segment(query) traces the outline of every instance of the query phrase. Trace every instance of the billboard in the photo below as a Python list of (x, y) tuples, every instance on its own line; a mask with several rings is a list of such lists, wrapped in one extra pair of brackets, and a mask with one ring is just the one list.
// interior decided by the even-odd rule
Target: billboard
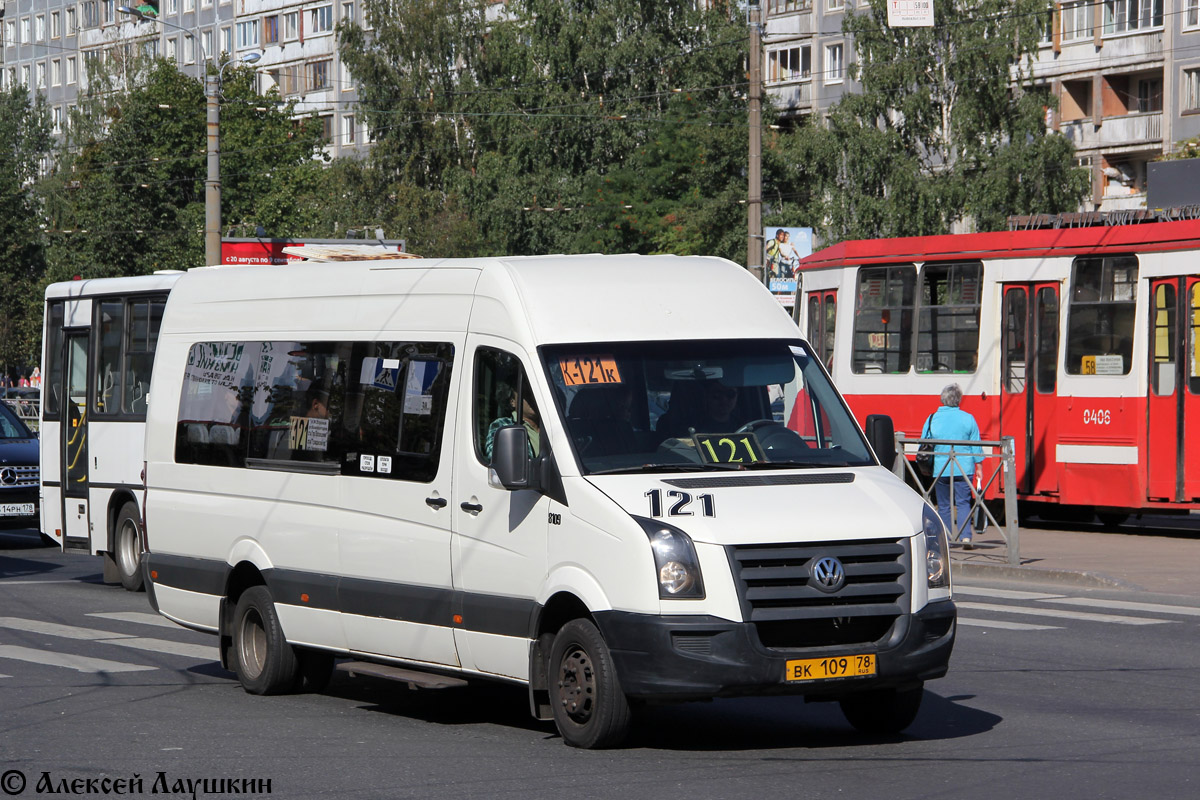
[(782, 227), (765, 227), (764, 232), (764, 267), (768, 287), (784, 306), (792, 308), (797, 288), (797, 278), (796, 269), (800, 259), (811, 254), (813, 237), (812, 228)]
[(223, 238), (221, 244), (221, 265), (239, 265), (256, 264), (279, 265), (301, 260), (298, 256), (285, 254), (283, 247), (300, 247), (308, 244), (337, 245), (375, 245), (405, 253), (405, 240), (357, 239), (293, 239), (271, 238)]

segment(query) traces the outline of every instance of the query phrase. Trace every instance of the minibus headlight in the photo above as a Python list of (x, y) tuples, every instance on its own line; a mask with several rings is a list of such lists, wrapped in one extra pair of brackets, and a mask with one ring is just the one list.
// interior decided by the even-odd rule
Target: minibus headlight
[(944, 526), (940, 517), (932, 507), (925, 505), (922, 520), (925, 543), (928, 589), (948, 588), (950, 584), (950, 571), (948, 537)]
[(654, 556), (660, 599), (703, 599), (705, 595), (702, 577), (694, 546), (687, 534), (677, 528), (652, 519), (636, 518), (648, 536)]

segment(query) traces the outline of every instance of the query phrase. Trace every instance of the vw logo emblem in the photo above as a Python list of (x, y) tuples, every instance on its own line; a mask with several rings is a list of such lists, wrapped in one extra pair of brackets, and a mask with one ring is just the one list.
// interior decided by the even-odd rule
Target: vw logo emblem
[(835, 557), (825, 556), (814, 561), (810, 569), (813, 584), (820, 590), (829, 593), (835, 592), (844, 586), (846, 576), (842, 563)]
[(0, 471), (0, 484), (7, 486), (11, 486), (17, 484), (17, 475), (15, 470), (10, 468), (5, 468)]

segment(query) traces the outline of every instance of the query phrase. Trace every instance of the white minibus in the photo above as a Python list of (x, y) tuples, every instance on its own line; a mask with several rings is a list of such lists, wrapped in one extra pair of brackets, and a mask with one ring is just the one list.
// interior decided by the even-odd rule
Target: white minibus
[(219, 635), (221, 658), (251, 694), (322, 689), (336, 667), (439, 688), (485, 678), (527, 686), (533, 715), (554, 721), (567, 745), (592, 748), (619, 744), (637, 704), (775, 693), (839, 702), (851, 725), (869, 732), (900, 731), (917, 715), (925, 681), (945, 674), (956, 630), (945, 531), (934, 510), (890, 471), (895, 449), (888, 417), (869, 420), (870, 444), (785, 310), (766, 289), (731, 261), (705, 257), (580, 255), (193, 269), (176, 282), (164, 312), (147, 416), (144, 573), (155, 609), (181, 625)]

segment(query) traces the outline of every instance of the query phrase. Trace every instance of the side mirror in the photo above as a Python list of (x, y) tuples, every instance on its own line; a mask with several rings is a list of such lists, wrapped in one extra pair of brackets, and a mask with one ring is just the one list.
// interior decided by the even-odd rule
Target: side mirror
[(497, 429), (493, 442), (491, 469), (500, 485), (507, 490), (516, 490), (536, 488), (533, 478), (533, 461), (529, 455), (528, 431), (521, 425), (513, 425)]
[(896, 458), (896, 450), (893, 420), (887, 415), (872, 414), (867, 416), (865, 430), (868, 441), (883, 466), (891, 470)]

